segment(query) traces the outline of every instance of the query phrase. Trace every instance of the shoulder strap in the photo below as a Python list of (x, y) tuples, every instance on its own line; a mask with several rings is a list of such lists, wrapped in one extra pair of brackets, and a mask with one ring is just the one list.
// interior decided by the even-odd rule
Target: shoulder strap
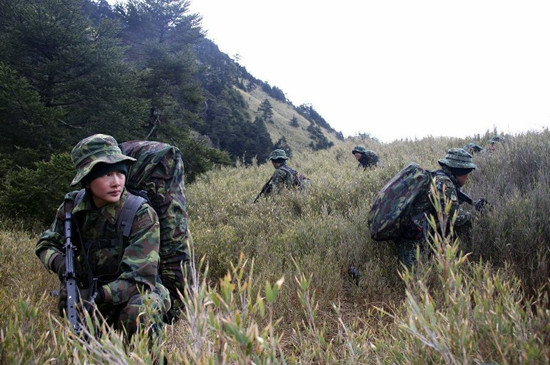
[(86, 191), (83, 187), (83, 189), (80, 189), (77, 194), (74, 201), (74, 206), (78, 205), (83, 199)]
[(298, 172), (297, 171), (290, 167), (286, 165), (283, 165), (279, 168), (282, 170), (286, 172), (287, 174), (294, 175)]
[(65, 207), (66, 211), (68, 209), (72, 212), (75, 206), (77, 206), (83, 199), (85, 195), (86, 189), (83, 188), (78, 191), (73, 201), (66, 201), (65, 203)]
[(117, 221), (117, 231), (124, 237), (129, 237), (134, 219), (138, 209), (147, 201), (144, 198), (133, 194), (128, 194), (128, 197), (122, 208), (120, 215)]

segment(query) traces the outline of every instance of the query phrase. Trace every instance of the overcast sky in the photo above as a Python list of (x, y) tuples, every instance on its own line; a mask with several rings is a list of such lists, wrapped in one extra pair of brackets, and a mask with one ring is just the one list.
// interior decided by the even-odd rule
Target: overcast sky
[(280, 88), (294, 105), (309, 103), (334, 128), (347, 136), (362, 132), (386, 141), (427, 136), (470, 136), (496, 128), (502, 133), (518, 133), (550, 126), (550, 1), (465, 0), (459, 1), (433, 0), (341, 0), (337, 2), (316, 0), (191, 0), (191, 11), (203, 15), (202, 24), (208, 38), (214, 41), (225, 54), (240, 56), (238, 62), (254, 76)]

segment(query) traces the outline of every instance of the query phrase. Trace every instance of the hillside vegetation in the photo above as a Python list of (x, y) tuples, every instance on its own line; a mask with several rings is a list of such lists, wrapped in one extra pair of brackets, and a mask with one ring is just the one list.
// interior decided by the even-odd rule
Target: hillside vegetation
[(154, 140), (179, 147), (186, 162), (186, 182), (191, 183), (199, 175), (219, 165), (232, 165), (237, 158), (246, 164), (265, 163), (274, 148), (306, 151), (323, 150), (344, 138), (310, 105), (294, 106), (281, 89), (256, 78), (204, 36), (200, 15), (189, 13), (190, 0), (151, 1), (147, 0), (123, 1), (112, 7), (104, 0), (34, 0), (30, 1), (0, 1), (0, 120), (0, 204), (7, 215), (43, 221), (66, 191), (69, 180), (64, 172), (72, 169), (68, 153), (79, 140), (95, 133), (110, 134), (119, 142), (131, 140)]
[[(348, 140), (323, 151), (294, 153), (289, 163), (314, 181), (308, 192), (288, 192), (274, 199), (252, 201), (274, 169), (268, 165), (240, 164), (208, 171), (186, 187), (196, 266), (194, 283), (186, 297), (186, 317), (165, 329), (165, 342), (150, 352), (142, 335), (125, 347), (119, 335), (105, 330), (102, 337), (86, 342), (75, 340), (66, 323), (56, 315), (56, 300), (47, 294), (58, 285), (56, 275), (48, 274), (33, 253), (38, 231), (32, 224), (3, 219), (0, 224), (0, 364), (53, 363), (106, 363), (135, 364), (150, 363), (153, 355), (164, 353), (170, 363), (209, 364), (286, 363), (319, 364), (550, 364), (550, 333), (549, 280), (550, 228), (548, 218), (550, 207), (550, 133), (546, 131), (507, 137), (495, 152), (475, 155), (476, 169), (464, 189), (474, 198), (485, 197), (492, 207), (476, 217), (470, 234), (462, 237), (437, 236), (432, 239), (433, 258), (418, 265), (413, 272), (403, 272), (390, 242), (372, 242), (366, 217), (376, 192), (401, 168), (412, 160), (432, 170), (448, 148), (465, 145), (470, 139), (433, 138), (382, 144), (372, 140)], [(359, 142), (379, 153), (384, 166), (368, 170), (358, 169), (350, 150)], [(358, 286), (346, 275), (350, 263), (360, 268), (361, 276)], [(484, 145), (488, 134), (476, 140)]]

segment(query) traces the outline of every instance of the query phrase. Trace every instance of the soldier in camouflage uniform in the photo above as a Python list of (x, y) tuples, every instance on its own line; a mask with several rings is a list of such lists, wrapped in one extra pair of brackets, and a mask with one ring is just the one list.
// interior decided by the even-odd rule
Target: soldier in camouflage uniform
[(470, 153), (472, 156), (476, 153), (479, 153), (483, 151), (484, 150), (483, 147), (482, 147), (474, 142), (471, 142), (464, 146), (463, 149)]
[[(89, 300), (95, 290), (95, 307), (111, 326), (126, 332), (129, 337), (136, 332), (139, 325), (151, 325), (153, 329), (158, 330), (162, 324), (162, 317), (170, 308), (169, 292), (159, 281), (159, 222), (155, 210), (146, 203), (140, 206), (135, 216), (127, 242), (121, 242), (122, 237), (117, 234), (116, 223), (123, 205), (130, 195), (124, 187), (128, 166), (136, 160), (122, 153), (114, 138), (107, 135), (97, 134), (84, 139), (73, 148), (71, 157), (77, 172), (71, 184), (73, 186), (80, 184), (85, 188), (85, 193), (81, 201), (75, 203), (77, 191), (68, 193), (65, 198), (65, 203), (59, 207), (54, 221), (51, 227), (40, 235), (35, 252), (47, 269), (57, 273), (61, 281), (64, 281), (65, 266), (64, 249), (64, 213), (66, 208), (73, 211), (73, 241), (76, 247), (75, 270), (81, 299), (85, 301)], [(59, 308), (62, 315), (65, 307), (66, 293), (63, 288), (60, 295)], [(144, 311), (144, 304), (151, 306), (150, 310)], [(97, 280), (95, 286), (93, 278)]]
[(285, 164), (288, 158), (284, 150), (280, 149), (276, 149), (271, 152), (269, 157), (275, 169), (270, 181), (270, 184), (265, 195), (280, 194), (283, 188), (289, 188), (296, 185), (295, 178), (295, 170)]
[(494, 152), (496, 148), (496, 145), (499, 141), (500, 143), (504, 142), (504, 138), (497, 135), (496, 135), (492, 137), (492, 138), (488, 140), (488, 145), (487, 150), (490, 152)]
[[(444, 158), (437, 160), (442, 168), (432, 174), (435, 181), (435, 187), (439, 194), (442, 208), (446, 199), (450, 201), (451, 207), (448, 217), (452, 217), (456, 213), (457, 215), (454, 227), (459, 230), (469, 225), (471, 218), (471, 214), (460, 207), (461, 202), (457, 193), (466, 182), (468, 178), (468, 174), (477, 167), (472, 161), (472, 157), (468, 152), (461, 148), (450, 148)], [(416, 261), (416, 246), (420, 248), (422, 254), (425, 250), (428, 227), (427, 220), (427, 216), (437, 214), (431, 200), (431, 191), (427, 191), (423, 194), (420, 194), (413, 204), (410, 212), (408, 216), (410, 223), (409, 229), (400, 237), (395, 241), (399, 258), (402, 263), (411, 269)]]
[(358, 167), (362, 167), (366, 169), (370, 167), (374, 167), (378, 165), (379, 159), (378, 155), (373, 150), (368, 150), (362, 145), (358, 145), (353, 148), (352, 153), (355, 157), (358, 162), (359, 162)]

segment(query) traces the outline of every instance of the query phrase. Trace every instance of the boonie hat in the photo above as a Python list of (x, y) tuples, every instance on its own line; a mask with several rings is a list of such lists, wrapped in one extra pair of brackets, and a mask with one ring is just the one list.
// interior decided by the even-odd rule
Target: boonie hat
[(366, 149), (363, 145), (357, 145), (353, 148), (352, 153), (353, 154), (355, 154), (357, 152), (362, 153), (366, 153), (367, 150)]
[(285, 151), (282, 149), (274, 149), (270, 154), (269, 159), (272, 160), (282, 159), (287, 160), (288, 158)]
[(492, 144), (496, 142), (503, 142), (504, 140), (504, 138), (497, 135), (495, 136), (493, 136), (490, 140), (489, 138), (488, 143)]
[(475, 152), (479, 152), (483, 150), (483, 147), (482, 147), (474, 142), (470, 142), (472, 143), (468, 143), (466, 146), (462, 147), (467, 151), (471, 153), (471, 151)]
[(445, 158), (439, 159), (438, 162), (440, 165), (444, 165), (451, 168), (464, 169), (474, 169), (477, 167), (472, 161), (472, 155), (462, 148), (452, 148), (447, 151)]
[(82, 140), (75, 146), (71, 152), (71, 158), (74, 166), (77, 172), (71, 183), (71, 187), (77, 185), (98, 163), (115, 164), (123, 161), (129, 164), (136, 161), (134, 158), (124, 155), (121, 151), (116, 140), (111, 136), (103, 134), (95, 134)]

